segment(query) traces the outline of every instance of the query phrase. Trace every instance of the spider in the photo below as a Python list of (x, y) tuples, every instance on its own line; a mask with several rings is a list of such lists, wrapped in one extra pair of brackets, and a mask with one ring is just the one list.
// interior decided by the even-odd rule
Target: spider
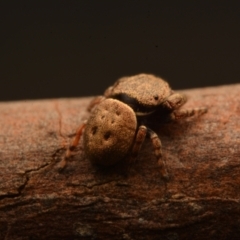
[(168, 83), (162, 79), (153, 75), (147, 74), (140, 74), (135, 76), (119, 78), (114, 85), (107, 88), (103, 96), (100, 96), (93, 99), (88, 108), (91, 113), (87, 121), (81, 124), (77, 131), (72, 143), (67, 150), (65, 157), (65, 161), (73, 155), (73, 152), (77, 146), (82, 135), (85, 154), (94, 163), (107, 166), (115, 164), (128, 156), (130, 162), (135, 162), (139, 151), (147, 135), (150, 137), (159, 168), (160, 173), (163, 178), (168, 178), (168, 172), (166, 168), (165, 162), (162, 157), (162, 145), (158, 136), (149, 126), (152, 120), (156, 114), (160, 116), (160, 120), (169, 121), (181, 119), (195, 115), (200, 115), (206, 112), (207, 108), (179, 109), (187, 100), (184, 94), (175, 93), (170, 87)]

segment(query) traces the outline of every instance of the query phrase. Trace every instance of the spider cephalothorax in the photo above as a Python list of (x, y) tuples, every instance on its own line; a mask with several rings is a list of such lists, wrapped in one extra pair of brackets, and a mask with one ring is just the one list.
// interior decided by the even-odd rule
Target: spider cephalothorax
[(90, 104), (88, 109), (91, 113), (87, 121), (81, 125), (72, 144), (69, 148), (66, 154), (66, 159), (70, 157), (73, 150), (77, 145), (82, 134), (83, 136), (84, 149), (87, 157), (95, 163), (103, 165), (112, 165), (128, 156), (131, 162), (135, 160), (143, 142), (148, 134), (153, 145), (161, 175), (166, 178), (168, 174), (162, 157), (161, 142), (157, 134), (149, 128), (148, 123), (152, 115), (161, 111), (162, 117), (171, 120), (179, 119), (207, 112), (207, 108), (196, 108), (188, 110), (183, 110), (179, 108), (186, 102), (186, 97), (181, 94), (173, 92), (166, 81), (153, 75), (145, 74), (140, 74), (130, 77), (125, 77), (120, 79), (112, 86), (105, 91), (104, 96), (96, 97)]

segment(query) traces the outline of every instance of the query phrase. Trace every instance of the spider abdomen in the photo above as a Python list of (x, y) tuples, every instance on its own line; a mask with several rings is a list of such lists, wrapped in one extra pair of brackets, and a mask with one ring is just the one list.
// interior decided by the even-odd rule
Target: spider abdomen
[(124, 158), (130, 150), (134, 140), (137, 127), (137, 121), (136, 116), (133, 110), (127, 105), (117, 100), (113, 99), (106, 99), (103, 101), (93, 109), (92, 113), (87, 122), (83, 137), (84, 143), (84, 148), (87, 156), (95, 163), (103, 165), (112, 165)]

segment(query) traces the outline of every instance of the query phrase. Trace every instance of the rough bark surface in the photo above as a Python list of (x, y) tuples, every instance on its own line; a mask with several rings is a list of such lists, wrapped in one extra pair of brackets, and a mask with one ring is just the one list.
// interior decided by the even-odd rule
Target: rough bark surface
[(0, 239), (166, 239), (170, 240), (181, 239), (240, 239), (240, 85), (234, 85), (182, 91), (190, 97), (184, 108), (200, 107), (204, 106), (208, 107), (208, 113), (198, 118), (194, 117), (180, 122), (159, 126), (158, 133), (163, 145), (163, 154), (170, 176), (169, 181), (164, 181), (159, 174), (151, 144), (148, 138), (144, 143), (136, 163), (129, 168), (126, 163), (121, 163), (111, 168), (102, 168), (94, 165), (85, 157), (81, 141), (76, 155), (68, 162), (66, 169), (59, 171), (59, 163), (77, 127), (88, 115), (86, 108), (91, 98), (30, 101), (0, 103), (0, 169), (1, 173), (0, 186)]

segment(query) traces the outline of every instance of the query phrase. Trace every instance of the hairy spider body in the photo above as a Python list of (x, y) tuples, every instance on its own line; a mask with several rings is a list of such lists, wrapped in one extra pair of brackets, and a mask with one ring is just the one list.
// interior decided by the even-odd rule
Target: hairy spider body
[(158, 112), (162, 119), (168, 119), (168, 121), (181, 119), (198, 114), (206, 113), (207, 108), (196, 108), (188, 110), (181, 110), (180, 108), (187, 100), (185, 96), (181, 94), (173, 92), (166, 81), (153, 75), (145, 74), (141, 74), (130, 77), (125, 77), (120, 79), (112, 86), (105, 91), (104, 96), (96, 97), (90, 104), (88, 108), (91, 114), (86, 123), (83, 123), (78, 130), (71, 146), (68, 148), (65, 159), (69, 158), (72, 154), (72, 152), (77, 145), (83, 133), (83, 142), (86, 155), (92, 162), (103, 165), (112, 165), (120, 161), (130, 154), (129, 161), (134, 162), (144, 140), (147, 134), (150, 137), (161, 175), (166, 178), (169, 176), (162, 155), (162, 149), (161, 142), (157, 134), (148, 127), (152, 116)]
[(135, 76), (129, 77), (125, 77), (121, 78), (112, 86), (107, 89), (103, 95), (107, 98), (112, 98), (117, 99), (125, 103), (131, 107), (134, 111), (137, 116), (148, 115), (155, 111), (163, 102), (163, 101), (174, 92), (170, 88), (167, 82), (163, 80), (152, 75), (140, 74)]
[(121, 102), (117, 100), (113, 99), (105, 99), (97, 106), (93, 110), (91, 115), (88, 120), (83, 136), (84, 149), (86, 153), (86, 155), (96, 163), (104, 165), (112, 165), (124, 158), (127, 152), (129, 152), (133, 142), (134, 142), (135, 135), (137, 128), (137, 121), (136, 116), (132, 108)]

